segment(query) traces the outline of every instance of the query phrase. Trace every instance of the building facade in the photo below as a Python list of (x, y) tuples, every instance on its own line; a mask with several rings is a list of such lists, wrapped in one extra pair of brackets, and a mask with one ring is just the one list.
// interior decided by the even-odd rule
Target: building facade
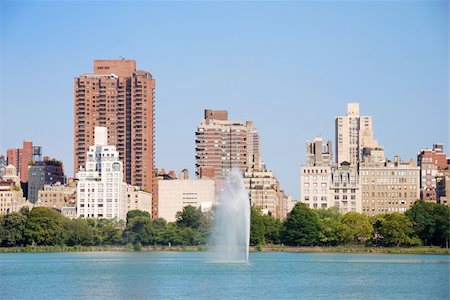
[(32, 203), (37, 203), (39, 195), (39, 190), (43, 189), (45, 185), (50, 185), (58, 182), (61, 184), (65, 184), (65, 179), (62, 162), (52, 159), (48, 160), (36, 162), (31, 166), (29, 167), (28, 182), (28, 194), (27, 192), (28, 200)]
[(119, 157), (119, 153), (114, 146), (107, 145), (107, 127), (95, 127), (95, 135), (94, 146), (90, 146), (87, 155), (86, 167), (77, 173), (78, 184), (77, 185), (77, 217), (88, 218), (114, 218), (126, 220), (127, 206), (127, 185), (124, 181), (123, 168), (123, 164)]
[(159, 200), (159, 217), (163, 218), (169, 222), (175, 221), (177, 212), (182, 211), (183, 207), (190, 205), (196, 207), (201, 207), (202, 211), (210, 211), (215, 202), (215, 185), (213, 180), (209, 179), (187, 180), (171, 179), (167, 180), (159, 180), (158, 184)]
[(127, 211), (134, 210), (139, 210), (148, 212), (151, 216), (152, 212), (152, 194), (148, 192), (146, 192), (142, 190), (138, 187), (129, 186), (127, 189)]
[(137, 70), (135, 60), (94, 60), (94, 68), (93, 73), (79, 75), (74, 81), (74, 168), (76, 173), (88, 158), (89, 146), (94, 144), (94, 126), (106, 127), (108, 131), (107, 141), (109, 145), (115, 145), (119, 154), (119, 158), (123, 165), (123, 177), (127, 183), (135, 186), (144, 187), (151, 192), (153, 191), (154, 153), (154, 112), (155, 102), (154, 97), (155, 81), (149, 72)]
[(62, 211), (63, 207), (69, 206), (76, 207), (76, 185), (64, 185), (58, 182), (54, 184), (47, 184), (43, 186), (43, 189), (38, 191), (38, 199), (35, 206), (40, 206), (52, 208), (57, 210)]
[(447, 158), (444, 148), (443, 144), (434, 144), (432, 149), (427, 149), (421, 150), (418, 154), (417, 159), (417, 163), (420, 168), (420, 198), (425, 201), (437, 203), (437, 193), (437, 178), (442, 176), (444, 170), (448, 169)]
[(383, 164), (376, 164), (362, 165), (360, 169), (361, 192), (362, 198), (362, 212), (367, 215), (385, 214), (386, 213), (398, 212), (402, 213), (409, 209), (419, 198), (420, 194), (420, 168), (416, 166), (415, 161), (401, 161), (399, 157), (395, 157), (393, 161), (388, 161)]
[(347, 103), (347, 114), (344, 116), (338, 116), (335, 120), (335, 131), (336, 153), (336, 162), (338, 166), (343, 162), (349, 162), (351, 166), (355, 166), (357, 167), (361, 160), (361, 153), (363, 148), (375, 148), (379, 146), (373, 135), (372, 124), (372, 116), (361, 116), (359, 110), (359, 103)]
[(28, 182), (28, 173), (29, 165), (31, 165), (33, 161), (38, 160), (42, 150), (40, 146), (33, 146), (32, 141), (25, 140), (27, 141), (23, 141), (23, 146), (20, 148), (7, 149), (7, 164), (10, 164), (16, 167), (21, 182)]
[(339, 211), (344, 214), (348, 212), (362, 212), (362, 203), (358, 168), (352, 167), (348, 162), (342, 162), (339, 168), (333, 168), (331, 173), (330, 196), (330, 201), (333, 201), (333, 206), (339, 208)]
[(259, 136), (257, 131), (252, 122), (245, 123), (238, 121), (228, 120), (228, 111), (205, 110), (204, 119), (199, 125), (196, 132), (196, 174), (198, 178), (209, 178), (218, 181), (224, 180), (231, 169), (238, 169), (243, 172), (260, 165), (259, 140)]

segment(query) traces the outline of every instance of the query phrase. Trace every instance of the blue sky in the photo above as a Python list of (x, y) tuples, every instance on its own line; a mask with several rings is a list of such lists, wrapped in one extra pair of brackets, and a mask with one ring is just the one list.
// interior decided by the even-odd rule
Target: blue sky
[(114, 59), (120, 56), (137, 61), (138, 68), (150, 71), (156, 79), (156, 166), (178, 170), (187, 168), (194, 173), (194, 133), (205, 108), (229, 110), (230, 119), (253, 120), (260, 132), (263, 160), (279, 179), (283, 188), (297, 200), (299, 192), (299, 167), (305, 160), (305, 141), (319, 135), (334, 141), (334, 117), (345, 113), (346, 102), (361, 102), (361, 114), (373, 116), (375, 137), (384, 146), (388, 156), (399, 155), (405, 159), (415, 158), (418, 151), (437, 142), (449, 143), (449, 61), (448, 57), (449, 9), (447, 1), (269, 1), (230, 2), (212, 1), (188, 2), (77, 2), (1, 1), (0, 153), (5, 154), (7, 148), (20, 146), (23, 139), (31, 139), (36, 145), (43, 145), (43, 153), (63, 160), (68, 174), (73, 176), (73, 78), (82, 73), (91, 72), (93, 59)]

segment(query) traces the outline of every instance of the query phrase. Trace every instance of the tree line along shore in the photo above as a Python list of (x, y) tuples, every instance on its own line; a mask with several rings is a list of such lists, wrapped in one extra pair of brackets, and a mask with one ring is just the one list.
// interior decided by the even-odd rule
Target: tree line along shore
[[(418, 201), (405, 214), (393, 213), (371, 217), (355, 212), (341, 214), (335, 209), (324, 209), (316, 210), (310, 209), (303, 203), (297, 203), (284, 222), (278, 220), (268, 215), (264, 215), (256, 208), (251, 209), (250, 243), (253, 251), (331, 252), (398, 253), (424, 253), (449, 254), (450, 222), (450, 207), (443, 205)], [(25, 208), (16, 213), (12, 213), (0, 216), (0, 252), (123, 251), (205, 251), (210, 250), (209, 241), (212, 229), (212, 214), (203, 214), (200, 209), (188, 206), (177, 214), (177, 222), (167, 222), (162, 218), (151, 219), (148, 213), (136, 210), (128, 212), (126, 222), (113, 219), (68, 219), (58, 212), (48, 208), (36, 207), (30, 211)]]

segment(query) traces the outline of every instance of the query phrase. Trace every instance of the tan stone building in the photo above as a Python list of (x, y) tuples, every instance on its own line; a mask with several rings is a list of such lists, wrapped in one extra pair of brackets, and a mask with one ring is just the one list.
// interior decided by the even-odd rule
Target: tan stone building
[(361, 161), (361, 153), (363, 148), (373, 148), (378, 147), (378, 142), (374, 139), (372, 127), (372, 116), (361, 116), (359, 110), (359, 103), (347, 103), (347, 114), (344, 116), (337, 116), (335, 120), (336, 163), (339, 165), (343, 162), (349, 162), (353, 166), (357, 166)]
[(201, 207), (203, 212), (210, 211), (215, 202), (215, 185), (213, 180), (209, 179), (188, 180), (170, 179), (158, 181), (159, 213), (158, 217), (164, 218), (166, 221), (172, 222), (176, 220), (176, 213), (182, 211), (183, 207), (190, 205), (196, 207)]
[(76, 173), (85, 164), (89, 147), (94, 145), (94, 126), (108, 127), (107, 145), (115, 145), (124, 167), (123, 174), (126, 182), (134, 186), (146, 187), (151, 193), (153, 189), (154, 155), (154, 112), (155, 102), (154, 97), (155, 81), (149, 72), (136, 69), (136, 60), (94, 60), (94, 69), (92, 73), (79, 75), (74, 81), (74, 169)]
[(63, 207), (68, 206), (76, 206), (76, 192), (77, 188), (76, 185), (63, 185), (58, 183), (51, 185), (44, 185), (43, 190), (38, 190), (38, 201), (36, 202), (36, 206), (39, 206), (53, 208), (61, 211)]
[(395, 157), (393, 161), (388, 161), (383, 164), (372, 164), (362, 165), (360, 169), (360, 175), (362, 199), (362, 212), (367, 215), (386, 214), (384, 213), (400, 212), (402, 213), (409, 209), (419, 198), (420, 194), (420, 168), (416, 166), (415, 161), (401, 161), (399, 157)]
[(128, 211), (133, 210), (139, 210), (148, 212), (151, 216), (152, 212), (152, 194), (148, 192), (144, 191), (137, 187), (129, 186), (127, 190), (127, 209)]

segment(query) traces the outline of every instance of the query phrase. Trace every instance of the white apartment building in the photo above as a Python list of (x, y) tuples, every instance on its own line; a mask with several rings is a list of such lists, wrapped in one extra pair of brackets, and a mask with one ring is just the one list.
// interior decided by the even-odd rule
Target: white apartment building
[(176, 216), (177, 212), (182, 211), (183, 207), (190, 205), (196, 207), (201, 207), (203, 212), (210, 211), (215, 202), (215, 185), (213, 179), (183, 180), (175, 179), (173, 180), (158, 180), (158, 187), (159, 211), (158, 216), (165, 219), (166, 221), (171, 222), (176, 221)]
[(333, 206), (338, 207), (340, 212), (344, 214), (348, 212), (362, 212), (361, 192), (360, 188), (359, 179), (359, 174), (357, 169), (352, 167), (347, 163), (342, 163), (340, 168), (334, 168), (331, 174), (330, 197), (334, 201)]
[(107, 127), (95, 127), (95, 146), (90, 146), (87, 155), (86, 167), (77, 173), (78, 184), (77, 185), (77, 217), (88, 218), (116, 218), (126, 220), (127, 206), (126, 194), (127, 192), (127, 185), (124, 181), (123, 176), (123, 164), (119, 158), (119, 154), (115, 146), (107, 145)]

